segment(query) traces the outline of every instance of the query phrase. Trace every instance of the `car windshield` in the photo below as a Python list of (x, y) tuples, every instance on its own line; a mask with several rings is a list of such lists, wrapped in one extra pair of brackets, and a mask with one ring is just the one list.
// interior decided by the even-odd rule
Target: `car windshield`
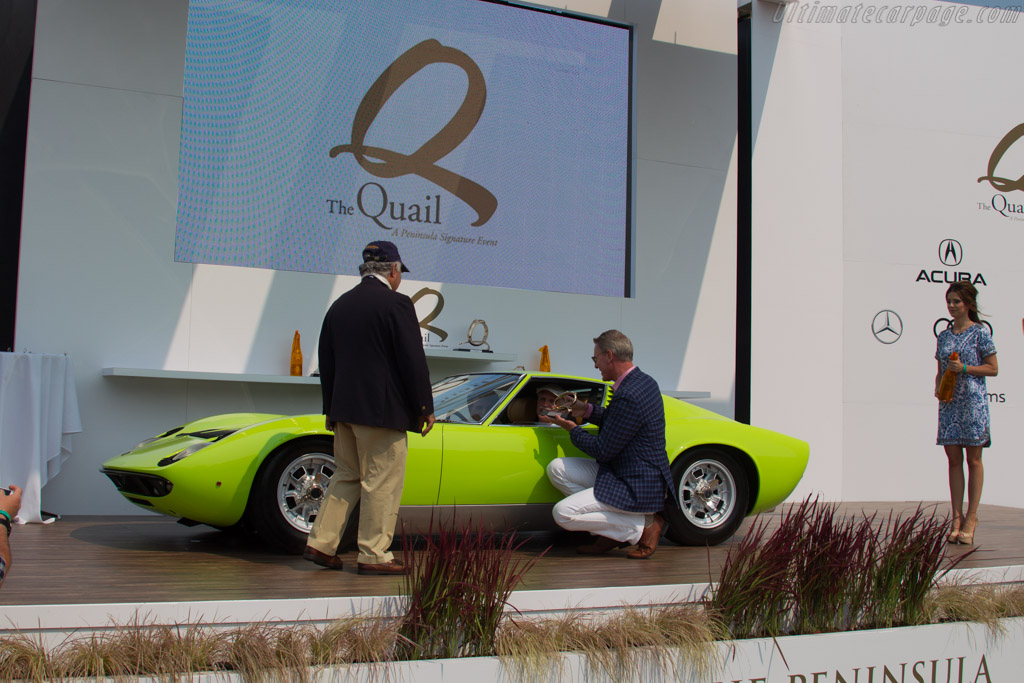
[(435, 383), (432, 388), (435, 415), (439, 421), (458, 423), (481, 423), (491, 411), (507, 394), (519, 380), (519, 375), (506, 373), (482, 373), (448, 377)]

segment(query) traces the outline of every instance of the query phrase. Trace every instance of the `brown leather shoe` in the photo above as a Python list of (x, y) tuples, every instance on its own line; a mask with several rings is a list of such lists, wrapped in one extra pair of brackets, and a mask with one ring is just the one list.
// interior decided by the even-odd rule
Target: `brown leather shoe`
[(303, 552), (302, 558), (317, 564), (322, 567), (341, 570), (343, 567), (343, 562), (341, 558), (335, 555), (329, 555), (307, 545)]
[(597, 536), (595, 541), (592, 544), (579, 546), (575, 549), (577, 553), (583, 555), (600, 555), (605, 554), (613, 550), (629, 547), (629, 543), (620, 542), (610, 538), (602, 536)]
[(402, 561), (397, 559), (387, 563), (373, 564), (357, 563), (357, 573), (364, 575), (406, 575), (411, 573), (411, 568), (405, 566)]
[(656, 548), (640, 543), (639, 543), (636, 548), (627, 554), (627, 558), (632, 559), (647, 559), (654, 553)]
[(654, 553), (660, 540), (661, 534), (666, 523), (663, 517), (656, 513), (653, 516), (653, 520), (644, 530), (639, 541), (636, 549), (627, 554), (628, 559), (647, 559)]

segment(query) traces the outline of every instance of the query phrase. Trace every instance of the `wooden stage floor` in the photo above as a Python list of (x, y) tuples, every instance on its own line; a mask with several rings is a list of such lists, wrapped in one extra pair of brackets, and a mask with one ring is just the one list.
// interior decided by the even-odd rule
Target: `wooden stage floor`
[[(402, 578), (362, 576), (355, 573), (355, 551), (343, 555), (346, 565), (342, 572), (322, 569), (298, 557), (271, 553), (249, 538), (204, 527), (187, 528), (165, 517), (66, 517), (50, 525), (18, 525), (11, 537), (14, 561), (0, 595), (0, 605), (32, 605), (242, 600), (399, 595)], [(576, 554), (570, 537), (544, 534), (531, 536), (518, 555), (533, 558), (548, 549), (518, 588), (522, 590), (576, 589), (684, 584), (714, 581), (729, 550), (749, 528), (750, 519), (731, 541), (710, 549), (665, 544), (647, 561), (629, 561), (622, 550), (602, 557), (583, 557)], [(1020, 509), (982, 505), (976, 551), (959, 566), (967, 569), (1024, 565), (1024, 515)], [(843, 514), (877, 513), (881, 516), (915, 510), (917, 502), (900, 503), (843, 503)], [(946, 546), (950, 558), (967, 552), (966, 546)], [(947, 504), (936, 504), (940, 515), (946, 515)]]

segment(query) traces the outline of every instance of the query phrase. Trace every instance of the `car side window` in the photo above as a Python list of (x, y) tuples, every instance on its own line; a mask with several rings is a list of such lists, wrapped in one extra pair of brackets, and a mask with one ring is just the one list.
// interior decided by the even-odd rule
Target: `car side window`
[(545, 423), (540, 422), (538, 412), (538, 391), (546, 387), (553, 392), (558, 389), (558, 393), (576, 392), (578, 400), (598, 406), (603, 405), (608, 388), (604, 383), (559, 380), (555, 378), (535, 378), (522, 387), (496, 419), (494, 424), (529, 425), (537, 425), (552, 426)]
[(447, 378), (433, 386), (435, 413), (438, 421), (451, 423), (474, 424), (481, 424), (496, 406), (502, 401), (518, 380), (517, 376), (506, 374), (493, 374), (479, 373)]

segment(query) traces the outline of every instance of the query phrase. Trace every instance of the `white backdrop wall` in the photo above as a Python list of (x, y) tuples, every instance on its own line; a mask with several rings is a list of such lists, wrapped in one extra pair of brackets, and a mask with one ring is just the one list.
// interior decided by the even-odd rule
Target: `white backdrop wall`
[[(74, 359), (84, 432), (74, 437), (72, 456), (43, 492), (43, 508), (63, 514), (134, 514), (140, 510), (123, 501), (98, 470), (102, 462), (147, 437), (187, 420), (224, 411), (319, 412), (317, 387), (101, 377), (104, 366), (286, 375), (293, 331), (302, 333), (307, 374), (314, 368), (315, 343), (323, 313), (334, 298), (357, 282), (355, 278), (174, 263), (173, 248), (187, 0), (39, 0), (29, 125), (16, 330), (17, 350), (69, 353)], [(735, 8), (719, 0), (577, 0), (568, 9), (633, 23), (637, 26), (635, 298), (620, 299), (450, 285), (406, 279), (400, 290), (410, 295), (426, 285), (441, 290), (447, 303), (434, 324), (449, 332), (454, 346), (474, 318), (486, 318), (496, 352), (517, 354), (518, 363), (536, 369), (541, 345), (549, 345), (553, 369), (591, 375), (591, 337), (614, 326), (633, 337), (639, 365), (658, 379), (663, 389), (711, 391), (702, 405), (732, 416), (734, 383), (736, 47)], [(434, 376), (468, 369), (450, 360), (431, 363)]]
[[(889, 6), (871, 22), (868, 9), (881, 10), (883, 3), (834, 2), (829, 20), (823, 3), (792, 2), (784, 7), (758, 0), (754, 4), (755, 125), (754, 172), (753, 423), (808, 436), (813, 454), (807, 475), (795, 495), (818, 492), (834, 500), (941, 500), (947, 497), (945, 457), (935, 442), (935, 324), (946, 315), (943, 296), (949, 281), (966, 272), (978, 283), (979, 301), (993, 329), (1000, 362), (1000, 376), (988, 381), (994, 445), (984, 453), (988, 471), (983, 502), (1020, 506), (1017, 481), (1023, 469), (1018, 456), (1024, 425), (1015, 417), (1023, 387), (1020, 289), (1023, 215), (991, 208), (1024, 203), (1020, 190), (1000, 192), (977, 178), (986, 175), (989, 157), (1001, 138), (1024, 121), (1024, 92), (1007, 84), (999, 64), (1019, 63), (1024, 56), (1024, 15), (941, 1)], [(1017, 180), (1024, 168), (1024, 145), (1015, 145), (1004, 156), (997, 174)], [(942, 263), (939, 249), (952, 239), (959, 263)], [(884, 331), (879, 313), (889, 309), (896, 333)]]

